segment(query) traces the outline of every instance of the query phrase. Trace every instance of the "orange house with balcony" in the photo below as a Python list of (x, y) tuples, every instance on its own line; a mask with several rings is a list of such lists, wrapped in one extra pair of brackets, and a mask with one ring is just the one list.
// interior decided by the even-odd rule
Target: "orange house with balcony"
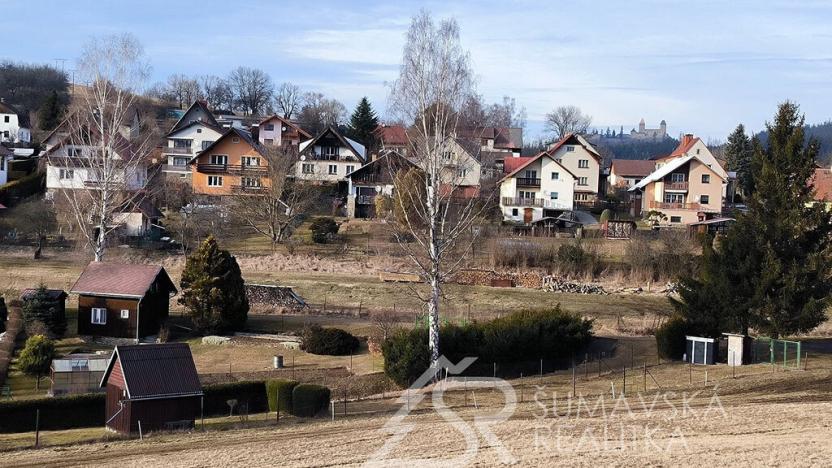
[(221, 196), (245, 193), (256, 193), (269, 185), (267, 152), (247, 131), (232, 127), (217, 140), (190, 161), (193, 192), (200, 195), (215, 196)]

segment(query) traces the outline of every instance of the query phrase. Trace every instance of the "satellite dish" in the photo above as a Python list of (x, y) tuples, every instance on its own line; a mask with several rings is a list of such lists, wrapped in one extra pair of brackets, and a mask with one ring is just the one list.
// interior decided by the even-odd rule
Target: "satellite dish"
[(381, 193), (382, 189), (382, 187), (380, 186), (376, 186), (375, 189), (377, 193)]
[(305, 161), (306, 160), (306, 156), (305, 155), (301, 155), (300, 158), (301, 161)]
[(282, 129), (282, 131), (285, 131), (283, 132), (287, 131), (287, 127), (285, 126), (283, 126)]

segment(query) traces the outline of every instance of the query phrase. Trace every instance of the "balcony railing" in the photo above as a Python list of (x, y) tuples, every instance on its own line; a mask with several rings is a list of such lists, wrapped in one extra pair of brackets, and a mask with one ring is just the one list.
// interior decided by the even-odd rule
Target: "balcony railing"
[(190, 173), (190, 166), (186, 165), (164, 164), (162, 167), (162, 172)]
[(193, 154), (193, 147), (165, 147), (163, 153), (168, 154), (182, 154), (186, 155)]
[(263, 174), (267, 173), (267, 167), (263, 166), (235, 165), (223, 164), (197, 164), (197, 171), (203, 173), (218, 173), (237, 174), (241, 173), (250, 174)]
[(540, 187), (541, 183), (541, 178), (516, 178), (516, 185), (519, 187)]
[(660, 210), (685, 210), (709, 212), (716, 212), (720, 211), (718, 208), (698, 203), (674, 203), (650, 201), (649, 204), (649, 208)]
[(502, 204), (506, 206), (516, 206), (541, 207), (541, 209), (544, 205), (544, 198), (532, 198), (510, 197), (502, 197)]
[(313, 160), (328, 161), (337, 161), (340, 155), (336, 154), (313, 153), (309, 153), (308, 157)]
[(670, 182), (665, 184), (663, 188), (667, 191), (669, 190), (672, 191), (688, 191), (688, 181), (682, 181), (680, 182)]
[(231, 185), (231, 189), (234, 191), (248, 193), (255, 193), (262, 192), (266, 187), (262, 186), (240, 185)]

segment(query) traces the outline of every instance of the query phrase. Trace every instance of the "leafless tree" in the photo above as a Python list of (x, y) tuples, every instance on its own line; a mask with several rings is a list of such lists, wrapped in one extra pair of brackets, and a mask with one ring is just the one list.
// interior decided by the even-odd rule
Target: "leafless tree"
[(93, 252), (95, 261), (103, 261), (109, 235), (119, 227), (114, 218), (126, 201), (140, 202), (139, 198), (147, 195), (144, 191), (148, 177), (146, 159), (155, 144), (153, 133), (142, 129), (135, 121), (138, 94), (149, 73), (149, 66), (145, 60), (143, 48), (136, 38), (129, 34), (92, 38), (86, 45), (78, 61), (76, 75), (85, 86), (77, 93), (68, 121), (68, 135), (64, 145), (49, 155), (49, 166), (53, 171), (62, 170), (67, 177), (60, 178), (59, 194), (83, 239)]
[(281, 84), (277, 90), (274, 97), (275, 110), (280, 113), (284, 118), (291, 119), (293, 115), (297, 113), (300, 108), (302, 95), (299, 86), (287, 82)]
[(201, 97), (200, 90), (200, 86), (197, 80), (182, 74), (175, 74), (168, 77), (167, 84), (168, 93), (175, 99), (180, 108), (185, 108), (191, 105), (193, 102)]
[(264, 111), (271, 101), (274, 91), (274, 86), (268, 74), (262, 70), (258, 69), (241, 66), (232, 71), (229, 76), (228, 81), (233, 92), (234, 98), (240, 109), (250, 115), (259, 115)]
[(12, 208), (5, 218), (7, 224), (21, 234), (32, 237), (36, 240), (38, 251), (40, 250), (47, 236), (55, 231), (57, 227), (57, 223), (54, 208), (51, 204), (37, 197), (32, 197)]
[(231, 109), (233, 106), (233, 94), (227, 80), (213, 75), (205, 75), (200, 78), (201, 96), (207, 103), (209, 108), (213, 110), (220, 109)]
[(251, 187), (241, 187), (241, 193), (228, 197), (229, 205), (229, 212), (242, 225), (248, 226), (259, 234), (268, 238), (274, 247), (288, 238), (302, 218), (316, 202), (314, 185), (295, 179), (295, 165), (298, 160), (297, 152), (289, 147), (268, 146), (264, 148), (266, 162), (264, 177), (258, 178), (259, 184)]
[(547, 130), (553, 132), (556, 139), (561, 139), (569, 133), (585, 133), (591, 124), (592, 120), (591, 116), (583, 114), (578, 106), (570, 105), (558, 107), (546, 115), (545, 124)]
[(526, 122), (526, 112), (525, 107), (517, 107), (515, 99), (504, 95), (502, 103), (486, 104), (482, 96), (478, 94), (473, 94), (466, 99), (461, 108), (459, 119), (461, 127), (472, 129), (484, 127), (492, 127), (503, 128), (516, 127), (525, 128)]
[(314, 134), (320, 132), (328, 126), (332, 125), (336, 126), (345, 121), (347, 112), (346, 107), (340, 102), (334, 99), (326, 98), (322, 93), (310, 92), (304, 94), (303, 101), (298, 120)]
[(482, 220), (483, 206), (478, 199), (465, 192), (470, 180), (472, 158), (458, 147), (462, 143), (457, 134), (460, 109), (473, 92), (472, 76), (469, 55), (460, 45), (458, 24), (453, 20), (445, 20), (435, 23), (429, 14), (423, 11), (414, 18), (407, 34), (399, 76), (391, 88), (389, 109), (403, 121), (413, 123), (408, 130), (409, 147), (406, 154), (418, 167), (418, 172), (408, 171), (409, 175), (397, 177), (394, 186), (395, 207), (401, 231), (396, 234), (399, 244), (416, 268), (429, 289), (429, 296), (421, 298), (426, 302), (429, 320), (429, 344), (432, 366), (439, 358), (439, 316), (443, 285), (453, 273), (461, 267), (476, 237), (474, 226)]

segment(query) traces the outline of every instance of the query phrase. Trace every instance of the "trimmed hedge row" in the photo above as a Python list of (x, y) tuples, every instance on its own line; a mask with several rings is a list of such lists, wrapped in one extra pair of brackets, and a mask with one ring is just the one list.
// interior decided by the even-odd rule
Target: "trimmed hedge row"
[(267, 412), (269, 408), (269, 404), (266, 395), (266, 385), (265, 381), (245, 381), (203, 386), (204, 397), (203, 404), (203, 409), (205, 416), (223, 416), (229, 414), (229, 407), (227, 401), (233, 399), (237, 400), (238, 405), (235, 409), (235, 414), (237, 413), (240, 404), (248, 403), (248, 414)]
[(64, 397), (0, 401), (0, 433), (21, 432), (35, 431), (36, 410), (40, 408), (40, 429), (45, 430), (56, 430), (83, 427), (103, 426), (105, 422), (105, 393), (66, 396)]
[(285, 412), (290, 412), (292, 407), (292, 396), (294, 388), (300, 383), (298, 381), (286, 379), (275, 379), (266, 382), (266, 389), (268, 400), (268, 407), (270, 412), (274, 412), (278, 410)]
[(324, 328), (317, 324), (313, 324), (305, 328), (302, 332), (301, 349), (309, 353), (321, 355), (332, 355), (336, 356), (352, 354), (357, 350), (360, 344), (358, 339), (347, 331), (337, 328)]
[(292, 391), (292, 401), (291, 414), (300, 417), (313, 417), (328, 407), (330, 403), (331, 392), (329, 388), (320, 385), (310, 384), (297, 384)]

